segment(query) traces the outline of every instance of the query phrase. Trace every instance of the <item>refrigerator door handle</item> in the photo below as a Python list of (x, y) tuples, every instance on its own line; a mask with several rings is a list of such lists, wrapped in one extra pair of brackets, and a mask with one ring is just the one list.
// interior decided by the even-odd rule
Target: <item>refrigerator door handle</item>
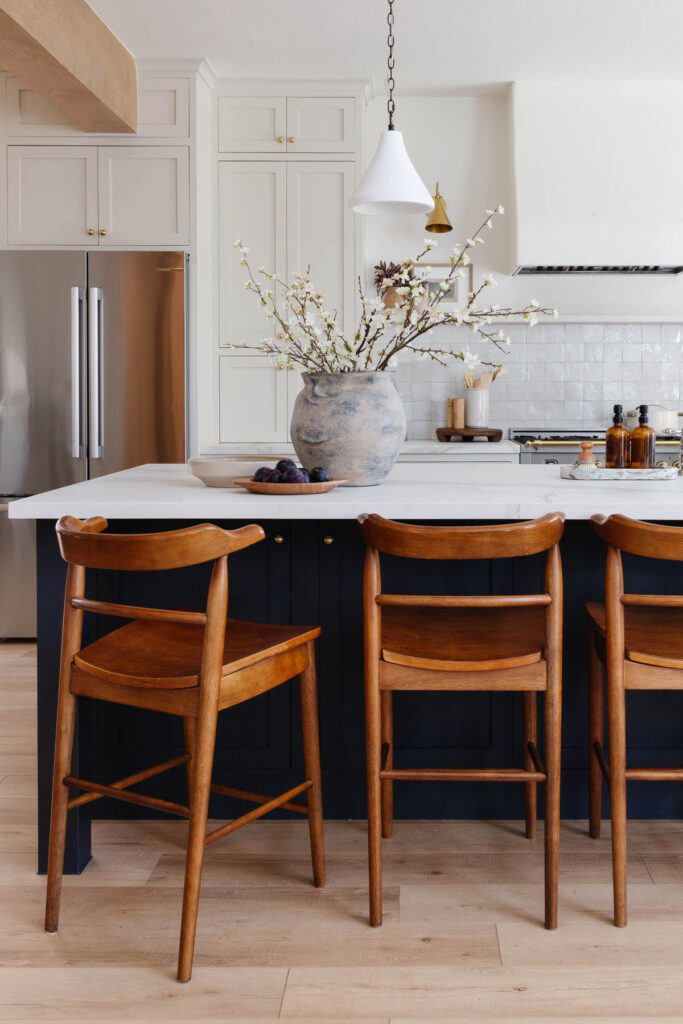
[(102, 306), (103, 296), (101, 288), (89, 287), (88, 292), (88, 364), (89, 386), (89, 455), (91, 459), (101, 459), (103, 451), (102, 425), (102, 389), (101, 370), (102, 338)]
[(73, 285), (70, 290), (70, 336), (71, 358), (71, 454), (74, 459), (81, 459), (84, 453), (83, 449), (82, 414), (81, 410), (82, 380), (81, 370), (82, 364), (83, 318), (84, 314), (85, 294), (82, 288)]

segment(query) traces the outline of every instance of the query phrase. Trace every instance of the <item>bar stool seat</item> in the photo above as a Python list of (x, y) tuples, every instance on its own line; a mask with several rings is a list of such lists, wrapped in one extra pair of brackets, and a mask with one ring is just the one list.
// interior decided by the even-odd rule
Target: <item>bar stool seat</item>
[[(635, 606), (624, 608), (624, 632), (625, 646), (624, 653), (626, 660), (635, 663), (678, 669), (683, 669), (683, 608), (663, 608)], [(604, 604), (597, 602), (587, 602), (586, 609), (589, 617), (599, 636), (604, 639), (606, 635), (606, 613)], [(636, 688), (627, 674), (625, 681), (626, 688)]]
[(382, 609), (382, 660), (386, 663), (438, 671), (486, 671), (527, 666), (542, 661), (545, 638), (545, 610), (543, 606), (512, 608), (499, 608), (387, 606)]
[[(199, 683), (204, 637), (204, 626), (191, 624), (135, 620), (81, 649), (74, 657), (75, 666), (89, 675), (121, 685), (170, 689), (197, 687)], [(222, 667), (222, 678), (292, 649), (293, 644), (303, 645), (319, 636), (320, 627), (283, 626), (227, 619)]]

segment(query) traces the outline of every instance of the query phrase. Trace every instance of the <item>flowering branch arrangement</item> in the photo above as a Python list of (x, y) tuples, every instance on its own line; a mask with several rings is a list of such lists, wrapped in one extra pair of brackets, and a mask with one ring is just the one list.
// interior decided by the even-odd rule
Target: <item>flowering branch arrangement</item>
[[(280, 367), (298, 365), (310, 372), (341, 373), (393, 369), (402, 351), (413, 351), (422, 359), (431, 359), (443, 365), (451, 358), (462, 360), (470, 367), (478, 365), (495, 366), (499, 364), (483, 361), (467, 349), (459, 351), (442, 349), (426, 342), (437, 326), (468, 326), (472, 332), (503, 352), (511, 340), (497, 324), (519, 316), (532, 328), (540, 316), (558, 317), (557, 310), (542, 307), (533, 299), (522, 310), (503, 308), (496, 304), (478, 305), (484, 289), (496, 287), (493, 275), (487, 275), (479, 288), (468, 294), (466, 303), (449, 310), (438, 308), (453, 281), (464, 278), (471, 260), (470, 251), (485, 242), (480, 232), (492, 228), (494, 216), (504, 214), (503, 206), (486, 210), (486, 218), (472, 237), (452, 248), (448, 273), (435, 292), (430, 294), (427, 283), (431, 268), (422, 262), (435, 243), (425, 239), (424, 248), (415, 258), (391, 266), (389, 275), (377, 282), (378, 297), (366, 298), (359, 278), (358, 284), (362, 310), (359, 324), (352, 338), (344, 337), (337, 323), (337, 312), (326, 309), (324, 295), (315, 289), (309, 272), (294, 274), (290, 285), (261, 266), (254, 276), (248, 261), (248, 250), (239, 239), (233, 243), (249, 276), (244, 287), (253, 293), (266, 318), (274, 324), (274, 336), (263, 339), (259, 345), (237, 344), (232, 347), (261, 351)], [(399, 306), (385, 308), (384, 296), (391, 287), (403, 298)]]

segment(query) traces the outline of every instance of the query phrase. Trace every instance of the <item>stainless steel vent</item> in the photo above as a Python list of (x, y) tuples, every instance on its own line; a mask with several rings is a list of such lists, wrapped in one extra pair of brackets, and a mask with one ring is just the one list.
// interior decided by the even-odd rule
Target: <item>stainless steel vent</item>
[(536, 266), (519, 266), (514, 272), (514, 276), (529, 275), (572, 274), (577, 275), (581, 274), (646, 275), (675, 275), (683, 272), (683, 266), (638, 265), (634, 266), (578, 266), (538, 265)]

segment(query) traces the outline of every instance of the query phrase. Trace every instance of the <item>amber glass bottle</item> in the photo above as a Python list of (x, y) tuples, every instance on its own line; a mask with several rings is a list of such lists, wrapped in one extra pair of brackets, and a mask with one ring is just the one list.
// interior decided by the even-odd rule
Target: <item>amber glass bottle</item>
[(610, 469), (619, 468), (626, 468), (630, 466), (631, 452), (631, 436), (629, 431), (623, 424), (623, 414), (621, 405), (614, 405), (613, 426), (607, 429), (606, 438), (605, 467)]
[(655, 442), (656, 438), (655, 431), (648, 424), (648, 408), (645, 404), (640, 407), (639, 425), (633, 431), (631, 437), (631, 468), (653, 468), (655, 464)]

